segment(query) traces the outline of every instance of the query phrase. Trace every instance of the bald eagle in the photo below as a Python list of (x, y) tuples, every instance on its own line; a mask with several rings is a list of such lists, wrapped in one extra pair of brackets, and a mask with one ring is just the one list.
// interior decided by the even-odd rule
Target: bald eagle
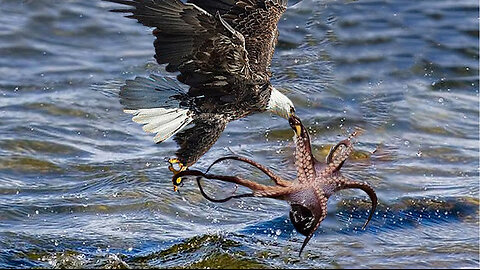
[(146, 26), (155, 28), (152, 34), (157, 38), (154, 42), (156, 62), (166, 65), (167, 72), (179, 72), (178, 81), (189, 86), (188, 91), (178, 85), (175, 80), (153, 75), (148, 78), (137, 78), (126, 82), (119, 95), (126, 112), (133, 115), (133, 121), (144, 125), (143, 129), (148, 132), (157, 133), (153, 141), (160, 143), (174, 135), (174, 139), (180, 147), (171, 163), (178, 163), (180, 170), (184, 170), (196, 162), (217, 140), (229, 122), (257, 112), (269, 111), (287, 119), (294, 114), (295, 110), (292, 101), (270, 84), (270, 66), (278, 36), (277, 25), (287, 6), (287, 0), (188, 0), (186, 4), (178, 0), (104, 0), (125, 5), (130, 7), (110, 10), (114, 12), (128, 13), (126, 17), (134, 19)]

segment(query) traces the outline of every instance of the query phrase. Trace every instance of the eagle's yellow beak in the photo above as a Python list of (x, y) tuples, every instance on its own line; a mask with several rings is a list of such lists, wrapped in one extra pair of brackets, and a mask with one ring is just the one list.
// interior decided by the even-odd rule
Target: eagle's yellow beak
[(302, 128), (301, 125), (295, 125), (295, 127), (296, 135), (299, 136), (301, 135)]
[(303, 127), (302, 126), (300, 119), (297, 117), (296, 116), (294, 108), (293, 110), (292, 108), (288, 114), (289, 116), (288, 120), (289, 120), (290, 127), (291, 126), (295, 133), (298, 137), (301, 135)]

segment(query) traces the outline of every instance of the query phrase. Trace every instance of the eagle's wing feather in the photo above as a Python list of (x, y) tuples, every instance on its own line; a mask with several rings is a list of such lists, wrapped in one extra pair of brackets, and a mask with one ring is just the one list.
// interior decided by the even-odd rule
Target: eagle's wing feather
[(248, 53), (252, 71), (260, 73), (265, 73), (269, 74), (270, 66), (273, 55), (278, 39), (278, 22), (285, 11), (287, 7), (287, 0), (236, 0), (230, 11), (224, 15), (225, 20), (237, 30), (244, 35), (245, 39), (246, 49)]
[(278, 37), (278, 22), (285, 11), (287, 7), (287, 0), (190, 0), (187, 2), (193, 3), (214, 15), (217, 11), (221, 14), (225, 14), (224, 18), (230, 25), (245, 36), (246, 46), (248, 52), (252, 70), (256, 72), (269, 74), (269, 69)]
[(211, 14), (214, 14), (218, 12), (221, 14), (224, 14), (230, 11), (230, 10), (235, 4), (238, 0), (190, 0), (187, 2), (197, 5)]
[(212, 15), (195, 5), (190, 3), (185, 4), (178, 0), (104, 0), (111, 2), (127, 5), (133, 7), (126, 9), (115, 9), (113, 12), (132, 13), (126, 17), (135, 19), (144, 25), (155, 28), (153, 33), (157, 38), (154, 43), (156, 53), (155, 57), (158, 63), (167, 64), (167, 71), (172, 72), (180, 71), (179, 80), (191, 87), (189, 94), (194, 95), (206, 95), (213, 94), (217, 95), (228, 94), (241, 87), (234, 87), (239, 84), (247, 84), (251, 78), (250, 68), (243, 35), (236, 31), (223, 19), (219, 13)]

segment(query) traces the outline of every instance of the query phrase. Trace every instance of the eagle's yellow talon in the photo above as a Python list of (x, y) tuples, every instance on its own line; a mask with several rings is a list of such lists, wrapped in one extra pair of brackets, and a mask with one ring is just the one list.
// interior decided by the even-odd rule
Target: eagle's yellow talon
[[(173, 158), (169, 160), (169, 162), (170, 164), (168, 168), (174, 175), (174, 176), (179, 173), (183, 171), (187, 170), (188, 167), (183, 165), (183, 164), (180, 160), (176, 158)], [(175, 179), (173, 184), (174, 186), (174, 192), (178, 191), (178, 186), (182, 183), (182, 179), (183, 178), (179, 177)], [(180, 169), (175, 169), (173, 165), (177, 164), (179, 168)]]
[(170, 158), (168, 162), (172, 164), (179, 163), (181, 163), (179, 159), (177, 158)]
[[(185, 167), (181, 161), (176, 158), (173, 158), (168, 161), (170, 163), (169, 168), (169, 170), (175, 174), (179, 173), (180, 172), (185, 171), (187, 169), (186, 165)], [(175, 169), (174, 166), (176, 164), (177, 164), (179, 168), (180, 169)]]
[(176, 183), (175, 183), (177, 186), (181, 184), (182, 180), (181, 176), (180, 178), (179, 176), (176, 180)]

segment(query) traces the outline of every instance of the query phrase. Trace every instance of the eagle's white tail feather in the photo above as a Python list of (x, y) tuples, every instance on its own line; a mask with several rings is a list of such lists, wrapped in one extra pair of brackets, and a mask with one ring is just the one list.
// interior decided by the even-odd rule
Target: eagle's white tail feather
[(178, 109), (155, 108), (148, 109), (144, 109), (134, 110), (134, 112), (139, 112), (131, 119), (135, 122), (142, 124), (146, 124), (146, 126), (155, 125), (161, 125), (169, 122), (173, 120), (178, 116), (177, 113)]
[(193, 113), (186, 109), (174, 108), (176, 109), (158, 108), (149, 108), (147, 109), (129, 110), (125, 110), (126, 113), (133, 114), (134, 116), (132, 120), (143, 125), (144, 123), (143, 130), (147, 132), (157, 133), (153, 140), (157, 143), (163, 142), (181, 130), (186, 126), (193, 121)]

